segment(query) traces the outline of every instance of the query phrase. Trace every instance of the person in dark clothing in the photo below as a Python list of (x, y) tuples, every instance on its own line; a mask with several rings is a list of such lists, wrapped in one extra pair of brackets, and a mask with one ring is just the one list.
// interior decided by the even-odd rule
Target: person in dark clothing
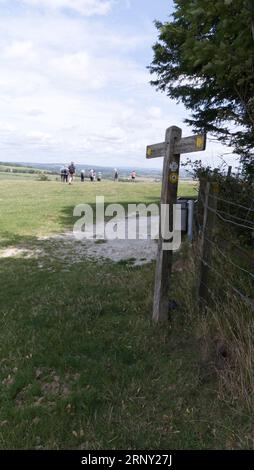
[(69, 184), (72, 184), (74, 179), (75, 171), (76, 171), (75, 168), (74, 164), (72, 161), (68, 168), (69, 172)]
[(65, 182), (67, 183), (68, 181), (68, 177), (69, 171), (68, 173), (68, 168), (65, 166), (63, 171), (64, 181)]
[(61, 181), (64, 182), (64, 168), (63, 166), (60, 170), (60, 173)]
[(81, 170), (80, 177), (81, 175), (81, 182), (84, 182), (85, 178), (85, 170)]

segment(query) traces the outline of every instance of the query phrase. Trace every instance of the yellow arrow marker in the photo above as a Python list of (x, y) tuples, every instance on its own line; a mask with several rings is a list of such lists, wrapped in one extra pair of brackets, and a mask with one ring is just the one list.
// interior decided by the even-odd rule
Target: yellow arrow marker
[(198, 148), (202, 148), (203, 150), (204, 142), (204, 136), (199, 135), (199, 136), (196, 137), (196, 147)]

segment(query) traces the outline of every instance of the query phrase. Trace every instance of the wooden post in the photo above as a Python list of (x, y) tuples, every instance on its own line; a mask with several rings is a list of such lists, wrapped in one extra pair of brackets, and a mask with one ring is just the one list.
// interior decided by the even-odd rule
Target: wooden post
[[(164, 157), (163, 175), (161, 197), (161, 204), (168, 208), (168, 212), (169, 224), (165, 223), (163, 228), (168, 227), (172, 234), (174, 226), (173, 215), (174, 213), (173, 208), (177, 201), (177, 195), (179, 174), (180, 158), (180, 154), (185, 153), (196, 152), (205, 150), (206, 146), (206, 134), (197, 135), (181, 138), (182, 134), (182, 130), (175, 125), (167, 129), (165, 142), (155, 144), (147, 146), (146, 153), (146, 159)], [(160, 225), (158, 245), (158, 252), (155, 279), (155, 287), (153, 309), (153, 320), (158, 323), (168, 320), (169, 308), (169, 301), (168, 297), (169, 291), (169, 280), (172, 267), (172, 250), (166, 249), (165, 244), (172, 242), (172, 240), (167, 240), (163, 237), (162, 228), (162, 221), (160, 216)], [(160, 211), (162, 216), (162, 211), (160, 206)]]
[[(166, 130), (166, 155), (164, 159), (163, 176), (161, 196), (161, 204), (169, 204), (169, 228), (172, 233), (173, 229), (173, 206), (177, 201), (178, 180), (179, 176), (180, 154), (174, 154), (174, 149), (175, 141), (181, 138), (182, 130), (174, 125)], [(155, 322), (159, 322), (168, 320), (169, 308), (169, 281), (172, 268), (172, 250), (163, 250), (163, 243), (168, 242), (162, 237), (161, 228), (161, 216), (160, 218), (160, 233), (158, 243), (158, 251), (155, 278), (155, 285), (153, 311), (153, 319)]]
[(207, 182), (205, 178), (203, 177), (199, 179), (198, 201), (197, 204), (197, 216), (199, 227), (202, 225), (204, 217), (204, 206), (203, 202), (202, 202), (205, 196), (206, 182)]
[(230, 166), (228, 167), (227, 178), (230, 178), (231, 176), (232, 170), (232, 166)]
[(213, 240), (214, 230), (216, 219), (217, 202), (218, 184), (214, 183), (207, 182), (205, 190), (204, 209), (203, 224), (203, 228), (201, 244), (201, 255), (199, 289), (199, 303), (201, 310), (209, 304), (209, 270), (211, 265), (212, 259), (212, 254), (213, 248), (212, 244)]

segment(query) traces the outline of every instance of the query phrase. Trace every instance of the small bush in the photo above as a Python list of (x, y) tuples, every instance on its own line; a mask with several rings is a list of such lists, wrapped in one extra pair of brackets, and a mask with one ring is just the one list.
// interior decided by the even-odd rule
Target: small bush
[(38, 178), (39, 181), (49, 181), (49, 177), (45, 174), (41, 174)]

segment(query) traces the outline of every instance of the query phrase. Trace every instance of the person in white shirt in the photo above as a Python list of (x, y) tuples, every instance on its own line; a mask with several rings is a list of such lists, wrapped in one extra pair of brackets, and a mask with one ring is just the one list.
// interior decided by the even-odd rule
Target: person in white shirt
[(93, 181), (94, 177), (94, 171), (92, 168), (89, 173), (89, 177), (91, 182)]
[(131, 173), (131, 179), (134, 183), (136, 178), (136, 173), (137, 172), (133, 171)]

